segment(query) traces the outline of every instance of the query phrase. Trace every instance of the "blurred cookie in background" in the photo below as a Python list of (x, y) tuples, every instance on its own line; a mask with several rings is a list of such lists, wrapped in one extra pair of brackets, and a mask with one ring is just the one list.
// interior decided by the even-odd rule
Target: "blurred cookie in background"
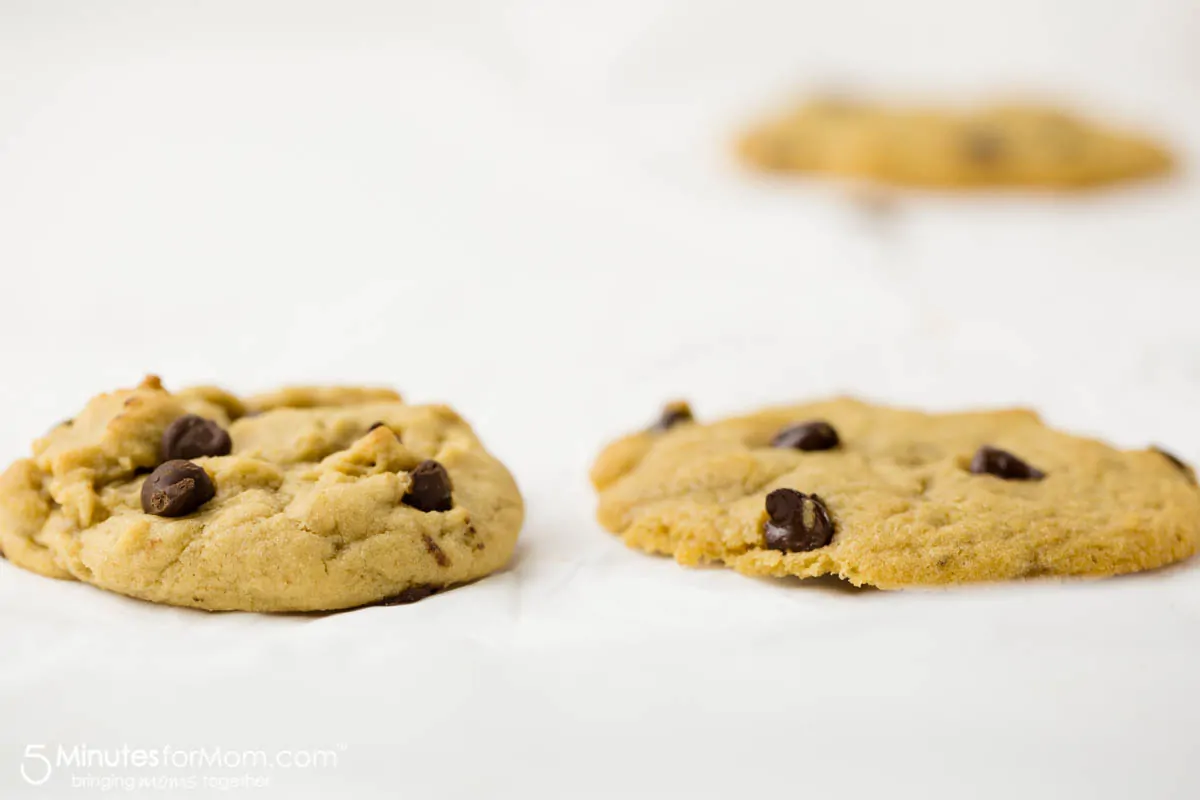
[(917, 107), (902, 108), (836, 97), (810, 100), (750, 127), (737, 144), (742, 160), (755, 169), (772, 172), (817, 173), (864, 179), (890, 184), (938, 188), (986, 187), (1083, 188), (1168, 173), (1175, 163), (1170, 152), (1150, 137), (1105, 127), (1058, 109), (1038, 104), (999, 104), (964, 111)]

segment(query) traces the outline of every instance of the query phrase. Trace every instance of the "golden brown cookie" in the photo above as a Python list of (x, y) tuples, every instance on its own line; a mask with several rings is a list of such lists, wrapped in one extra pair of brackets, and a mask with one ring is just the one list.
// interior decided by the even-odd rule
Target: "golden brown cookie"
[(701, 425), (677, 408), (652, 429), (627, 436), (604, 448), (592, 469), (592, 480), (599, 493), (598, 520), (634, 548), (673, 555), (682, 564), (724, 563), (745, 574), (808, 577), (832, 573), (855, 584), (885, 588), (1057, 575), (1105, 576), (1154, 568), (1192, 556), (1200, 539), (1200, 493), (1190, 468), (1159, 450), (1119, 451), (1103, 443), (1051, 430), (1028, 410), (933, 415), (839, 399), (762, 411), (752, 415)]
[(15, 462), (0, 478), (0, 546), (14, 564), (53, 577), (78, 579), (106, 589), (157, 602), (216, 610), (297, 611), (337, 609), (387, 601), (406, 601), (483, 576), (504, 566), (514, 548), (523, 515), (522, 499), (507, 469), (486, 452), (467, 424), (446, 406), (409, 406), (390, 390), (347, 388), (290, 389), (244, 400), (210, 386), (170, 393), (152, 376), (136, 388), (97, 396), (74, 418), (35, 442), (32, 457)]
[(753, 127), (739, 140), (739, 153), (747, 164), (766, 171), (822, 173), (875, 180), (883, 183), (933, 187), (984, 187), (1017, 186), (1063, 188), (1090, 186), (1160, 174), (1172, 168), (1172, 158), (1165, 148), (1145, 136), (1100, 127), (1059, 110), (1035, 105), (1000, 105), (969, 111), (887, 107), (845, 100), (817, 100), (800, 105)]

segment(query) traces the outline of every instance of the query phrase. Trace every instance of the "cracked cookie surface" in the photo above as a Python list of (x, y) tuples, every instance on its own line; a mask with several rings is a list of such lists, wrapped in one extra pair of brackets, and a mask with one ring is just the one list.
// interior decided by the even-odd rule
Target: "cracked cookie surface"
[[(1058, 575), (1103, 576), (1155, 568), (1191, 556), (1200, 538), (1200, 493), (1192, 471), (1158, 450), (1126, 451), (1047, 428), (1033, 412), (1021, 410), (936, 415), (882, 407), (847, 398), (768, 410), (708, 424), (687, 421), (626, 436), (603, 449), (590, 474), (599, 495), (598, 520), (634, 548), (671, 555), (683, 565), (720, 562), (748, 575), (813, 577), (831, 573), (856, 584), (885, 588)], [(801, 535), (819, 531), (826, 511), (834, 529), (827, 545), (795, 551), (768, 545), (768, 496), (780, 489), (781, 493)], [(804, 423), (828, 423), (838, 436), (814, 437)], [(819, 449), (798, 449), (797, 425)]]
[[(481, 577), (504, 566), (512, 553), (523, 518), (522, 498), (508, 470), (485, 450), (468, 425), (447, 406), (407, 406), (392, 390), (304, 386), (243, 399), (211, 386), (170, 393), (152, 376), (136, 388), (96, 396), (78, 416), (35, 442), (32, 457), (14, 462), (0, 478), (0, 548), (14, 564), (51, 577), (74, 579), (150, 601), (215, 610), (294, 611), (329, 610), (420, 596)], [(162, 464), (164, 431), (187, 414), (195, 414), (229, 433), (231, 453), (191, 459), (210, 479), (216, 493), (190, 513), (175, 518), (151, 513), (144, 484), (178, 461)], [(452, 496), (447, 510), (424, 511), (414, 506), (412, 473), (429, 460), (441, 466)]]
[(739, 154), (750, 166), (767, 171), (822, 173), (869, 179), (892, 184), (933, 187), (1020, 186), (1056, 188), (1083, 187), (1149, 176), (1170, 170), (1173, 160), (1165, 148), (1146, 137), (1102, 127), (1059, 110), (1035, 105), (1000, 105), (963, 112), (936, 109), (892, 108), (847, 100), (832, 99), (807, 102), (753, 127), (739, 141)]

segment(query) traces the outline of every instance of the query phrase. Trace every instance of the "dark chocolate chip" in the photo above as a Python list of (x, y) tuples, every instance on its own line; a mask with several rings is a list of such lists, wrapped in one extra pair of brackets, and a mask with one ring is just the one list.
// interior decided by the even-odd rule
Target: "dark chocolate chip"
[(839, 437), (835, 428), (827, 422), (821, 421), (809, 421), (785, 428), (778, 433), (772, 441), (772, 447), (797, 449), (804, 451), (821, 451), (836, 448), (840, 443)]
[(188, 414), (174, 420), (164, 431), (160, 445), (160, 463), (178, 459), (191, 459), (208, 456), (226, 456), (232, 451), (232, 440), (228, 433), (213, 421), (194, 414)]
[(694, 421), (692, 412), (688, 403), (683, 401), (674, 401), (664, 406), (659, 418), (651, 427), (651, 431), (658, 432), (665, 431), (679, 424)]
[(1046, 474), (1025, 462), (1011, 453), (997, 448), (985, 445), (979, 448), (972, 459), (969, 469), (973, 474), (988, 474), (1007, 480), (1042, 480)]
[(790, 552), (810, 551), (826, 546), (831, 541), (834, 531), (834, 525), (823, 501), (817, 494), (804, 494), (794, 489), (776, 489), (767, 495), (765, 504), (768, 518), (764, 525), (764, 535), (768, 549)]
[(448, 473), (441, 464), (433, 460), (426, 460), (419, 464), (410, 474), (412, 483), (409, 491), (403, 498), (404, 503), (425, 512), (446, 511), (452, 509), (452, 485)]
[(419, 584), (411, 586), (394, 596), (381, 600), (373, 605), (384, 606), (393, 606), (413, 603), (423, 599), (439, 591), (444, 587), (428, 584)]
[(185, 460), (171, 460), (162, 464), (144, 481), (141, 493), (142, 509), (147, 513), (165, 517), (177, 517), (186, 515), (196, 510), (215, 496), (216, 490), (213, 481), (202, 467)]
[(974, 163), (982, 165), (993, 165), (1002, 158), (1005, 148), (1003, 136), (997, 131), (989, 128), (976, 128), (968, 131), (964, 143), (965, 152), (968, 159)]
[(1169, 461), (1187, 477), (1194, 483), (1196, 480), (1195, 473), (1191, 466), (1181, 459), (1168, 451), (1157, 446), (1153, 446), (1150, 448)]

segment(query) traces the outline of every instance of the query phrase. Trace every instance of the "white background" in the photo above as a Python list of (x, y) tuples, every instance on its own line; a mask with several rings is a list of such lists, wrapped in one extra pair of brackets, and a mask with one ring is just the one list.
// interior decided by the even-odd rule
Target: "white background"
[(1188, 162), (1200, 156), (1200, 13), (1192, 0), (819, 2), (612, 0), (608, 2), (0, 2), (0, 347), (0, 457), (7, 460), (91, 395), (157, 371), (170, 386), (216, 381), (241, 392), (306, 381), (396, 384), (410, 400), (454, 403), (519, 477), (530, 513), (517, 556), (507, 573), (415, 605), (314, 618), (216, 615), (157, 607), (0, 565), (0, 796), (86, 796), (63, 768), (35, 790), (18, 773), (28, 744), (110, 748), (342, 749), (336, 769), (273, 771), (263, 796), (592, 798), (770, 796), (1190, 798), (1200, 796), (1196, 727), (1200, 720), (1200, 566), (1099, 583), (1031, 584), (937, 592), (852, 591), (835, 582), (755, 581), (718, 569), (690, 570), (628, 550), (594, 524), (586, 468), (602, 442), (651, 418), (662, 400), (683, 395), (705, 417), (837, 391), (936, 408), (1017, 403), (1038, 407), (1053, 423), (1135, 447), (1153, 441), (1200, 461), (1200, 188), (1194, 175), (1082, 197), (902, 195), (888, 214), (870, 214), (841, 186), (759, 180), (733, 164), (727, 143), (741, 122), (792, 92), (830, 87), (950, 101), (1029, 91), (1162, 134)]

